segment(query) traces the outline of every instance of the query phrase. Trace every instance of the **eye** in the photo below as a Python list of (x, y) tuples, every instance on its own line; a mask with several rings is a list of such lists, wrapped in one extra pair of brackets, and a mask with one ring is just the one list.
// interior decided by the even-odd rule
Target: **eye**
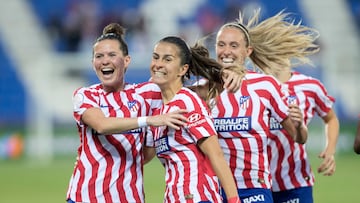
[(167, 62), (171, 62), (172, 60), (173, 59), (169, 57), (166, 57), (163, 59)]
[(96, 59), (98, 59), (102, 57), (104, 55), (97, 54), (93, 57)]
[(224, 43), (217, 43), (217, 46), (220, 47), (224, 47), (225, 46)]
[(156, 60), (160, 58), (159, 57), (157, 54), (153, 54), (152, 57), (155, 61)]
[(116, 56), (116, 53), (111, 53), (108, 55), (112, 57)]
[(238, 44), (236, 43), (232, 43), (231, 46), (233, 48), (237, 48), (238, 46)]

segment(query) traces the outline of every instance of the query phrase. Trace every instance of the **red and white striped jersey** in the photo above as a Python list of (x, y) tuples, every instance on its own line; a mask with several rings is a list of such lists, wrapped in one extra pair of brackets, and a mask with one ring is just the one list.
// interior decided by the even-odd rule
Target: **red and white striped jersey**
[(267, 151), (267, 141), (269, 134), (269, 124), (270, 116), (281, 122), (288, 116), (288, 108), (283, 99), (284, 94), (281, 91), (281, 85), (275, 78), (271, 76), (253, 72), (247, 72), (243, 80), (240, 89), (234, 93), (230, 93), (225, 90), (218, 96), (216, 106), (212, 110), (212, 115), (214, 118), (214, 124), (219, 136), (219, 141), (224, 153), (224, 155), (236, 180), (237, 187), (241, 189), (254, 188), (263, 188), (270, 189), (271, 185), (271, 181)]
[(216, 132), (208, 109), (204, 101), (200, 99), (198, 95), (187, 88), (183, 87), (169, 103), (163, 105), (161, 108), (154, 112), (154, 114), (163, 114), (175, 111), (181, 109), (187, 109), (188, 113), (184, 115), (188, 118), (188, 123), (179, 130), (172, 129), (166, 126), (162, 127), (151, 127), (153, 135), (147, 138), (147, 145), (155, 147), (157, 156), (165, 168), (165, 180), (166, 186), (164, 202), (179, 202), (196, 203), (202, 201), (221, 202), (221, 198), (219, 192), (219, 186), (217, 178), (214, 173), (208, 160), (197, 144), (200, 139), (211, 136), (215, 136)]
[[(268, 150), (273, 184), (272, 189), (274, 192), (309, 186), (313, 186), (314, 182), (314, 175), (313, 175), (306, 151), (306, 145), (294, 142), (285, 130), (274, 120), (272, 120), (271, 129), (271, 135), (269, 141), (269, 146)], [(298, 105), (302, 111), (304, 119), (304, 124), (308, 125), (316, 112), (321, 117), (326, 116), (331, 109), (335, 100), (330, 96), (328, 94), (322, 83), (318, 80), (308, 76), (301, 74), (297, 72), (293, 72), (292, 76), (287, 82), (282, 85), (284, 89), (288, 90), (289, 94), (286, 100), (288, 104), (294, 103)]]
[(145, 136), (145, 129), (141, 128), (117, 134), (100, 135), (91, 128), (82, 122), (81, 117), (86, 110), (93, 107), (100, 108), (106, 117), (121, 117), (123, 118), (149, 115), (151, 108), (157, 108), (162, 104), (160, 88), (156, 85), (151, 83), (144, 83), (136, 85), (126, 85), (123, 91), (111, 93), (106, 93), (100, 84), (78, 89), (74, 93), (74, 117), (76, 121), (80, 138), (80, 145), (78, 149), (78, 155), (73, 174), (70, 180), (67, 197), (76, 202), (138, 202), (144, 202), (143, 177), (143, 158), (142, 149)]

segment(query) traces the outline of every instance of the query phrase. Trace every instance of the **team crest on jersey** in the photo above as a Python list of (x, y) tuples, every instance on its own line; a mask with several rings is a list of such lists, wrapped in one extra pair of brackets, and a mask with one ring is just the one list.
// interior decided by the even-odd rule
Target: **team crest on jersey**
[(239, 100), (240, 100), (239, 104), (240, 102), (240, 108), (245, 109), (247, 109), (249, 106), (250, 100), (250, 96), (241, 96)]
[(138, 101), (134, 100), (133, 101), (129, 101), (128, 103), (128, 107), (130, 111), (135, 112), (137, 112), (139, 109), (139, 105)]
[(155, 141), (156, 154), (160, 154), (165, 152), (170, 151), (170, 146), (168, 140), (168, 136), (164, 136), (156, 140)]
[(296, 95), (291, 95), (287, 97), (287, 103), (290, 104), (297, 104), (297, 99)]

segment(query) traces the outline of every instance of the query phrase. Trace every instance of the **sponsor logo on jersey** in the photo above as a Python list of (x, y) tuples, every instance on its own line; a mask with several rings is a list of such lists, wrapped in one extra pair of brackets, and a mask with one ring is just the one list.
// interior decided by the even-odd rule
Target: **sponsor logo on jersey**
[(139, 128), (131, 130), (130, 130), (124, 133), (127, 134), (140, 133), (142, 133), (143, 129), (142, 131), (143, 128)]
[(250, 100), (250, 96), (241, 96), (239, 100), (240, 100), (240, 108), (245, 109), (247, 109), (249, 106)]
[(247, 131), (251, 129), (251, 117), (238, 117), (230, 118), (232, 117), (228, 118), (214, 118), (214, 125), (217, 132), (223, 132), (242, 131)]
[(189, 122), (192, 123), (198, 121), (201, 117), (202, 116), (198, 113), (195, 113), (191, 114), (188, 118)]
[(139, 109), (139, 105), (137, 101), (135, 100), (131, 101), (128, 102), (128, 107), (130, 111), (135, 112), (137, 112)]
[[(139, 128), (131, 130), (125, 132), (117, 133), (115, 134), (135, 134), (142, 133), (143, 131), (143, 129), (142, 128)], [(92, 134), (96, 135), (100, 135), (98, 132), (93, 129), (92, 130)]]
[(297, 104), (297, 99), (296, 95), (291, 95), (287, 97), (287, 103), (290, 104)]
[(155, 141), (156, 154), (160, 154), (165, 152), (170, 151), (170, 146), (168, 142), (168, 137), (166, 136), (164, 136), (156, 140)]
[(269, 125), (269, 129), (272, 130), (279, 130), (283, 129), (282, 125), (273, 117), (270, 117)]
[(205, 118), (201, 119), (202, 116), (198, 113), (193, 113), (189, 116), (188, 117), (188, 122), (189, 122), (187, 126), (187, 128), (189, 128), (200, 125), (206, 122), (206, 119)]
[(244, 198), (242, 202), (245, 203), (261, 202), (265, 202), (265, 198), (263, 194), (261, 194), (257, 195), (251, 196), (247, 198)]

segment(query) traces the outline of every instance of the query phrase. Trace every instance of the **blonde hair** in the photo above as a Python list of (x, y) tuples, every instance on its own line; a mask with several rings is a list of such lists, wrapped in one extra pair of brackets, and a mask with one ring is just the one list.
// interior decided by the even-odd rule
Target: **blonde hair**
[[(285, 13), (282, 11), (271, 17), (259, 22), (260, 9), (256, 9), (245, 25), (243, 13), (239, 12), (239, 19), (237, 19), (235, 23), (242, 25), (246, 28), (248, 39), (253, 50), (250, 56), (251, 61), (264, 72), (268, 74), (273, 74), (287, 67), (293, 67), (304, 64), (312, 64), (308, 56), (318, 52), (320, 48), (315, 42), (319, 36), (319, 32), (312, 28), (302, 25), (301, 26), (301, 21), (295, 24), (295, 20), (289, 18), (290, 13)], [(229, 23), (230, 26), (233, 23)], [(244, 33), (244, 29), (241, 29)]]

